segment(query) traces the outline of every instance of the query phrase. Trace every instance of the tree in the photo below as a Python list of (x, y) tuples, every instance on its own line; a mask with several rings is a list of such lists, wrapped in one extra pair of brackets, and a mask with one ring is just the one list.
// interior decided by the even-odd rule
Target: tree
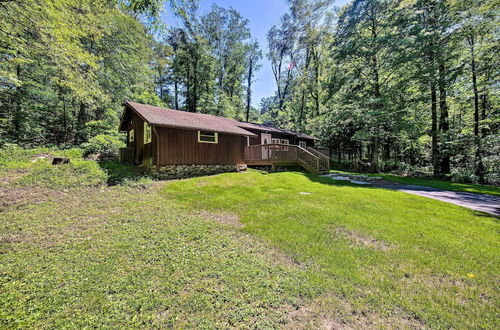
[(246, 103), (246, 112), (245, 119), (248, 123), (249, 120), (251, 107), (251, 101), (252, 85), (255, 72), (259, 70), (261, 66), (258, 61), (262, 58), (262, 53), (256, 40), (254, 40), (247, 45), (247, 50), (246, 55), (248, 71), (247, 76), (247, 80)]

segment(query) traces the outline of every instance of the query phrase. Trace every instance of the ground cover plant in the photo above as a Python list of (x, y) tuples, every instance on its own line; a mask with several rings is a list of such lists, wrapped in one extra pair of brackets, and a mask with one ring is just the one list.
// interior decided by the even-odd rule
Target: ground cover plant
[[(448, 204), (398, 192), (338, 183), (300, 172), (267, 173), (251, 170), (245, 173), (233, 173), (175, 181), (161, 182), (110, 163), (105, 165), (81, 158), (81, 151), (48, 149), (20, 150), (13, 147), (9, 157), (1, 157), (3, 164), (0, 176), (0, 327), (58, 327), (254, 327), (258, 328), (339, 326), (356, 327), (495, 327), (498, 307), (498, 220), (493, 217)], [(62, 166), (44, 165), (46, 155), (71, 156), (74, 161), (91, 164), (68, 170)], [(84, 187), (79, 182), (89, 178), (102, 178)], [(38, 170), (43, 166), (59, 169), (57, 179), (54, 170)], [(110, 174), (116, 179), (109, 185)]]

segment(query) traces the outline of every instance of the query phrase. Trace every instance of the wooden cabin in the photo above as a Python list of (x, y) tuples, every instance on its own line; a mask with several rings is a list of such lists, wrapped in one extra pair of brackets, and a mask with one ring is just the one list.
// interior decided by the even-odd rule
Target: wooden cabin
[(328, 157), (314, 149), (315, 138), (304, 134), (265, 125), (245, 122), (211, 115), (174, 110), (148, 105), (130, 102), (126, 102), (120, 125), (120, 131), (127, 134), (127, 147), (120, 151), (122, 159), (128, 159), (135, 164), (155, 165), (158, 170), (164, 167), (198, 165), (213, 172), (214, 167), (239, 170), (254, 165), (286, 166), (291, 165), (297, 165), (302, 166), (312, 172), (319, 173), (329, 168)]

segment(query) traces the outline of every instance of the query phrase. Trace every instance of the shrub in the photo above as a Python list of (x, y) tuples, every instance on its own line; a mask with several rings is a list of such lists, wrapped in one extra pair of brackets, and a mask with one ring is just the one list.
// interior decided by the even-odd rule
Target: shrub
[(124, 146), (124, 144), (120, 136), (114, 135), (108, 135), (102, 134), (91, 138), (88, 142), (82, 145), (84, 151), (83, 155), (88, 156), (92, 154), (100, 154), (108, 156), (112, 156), (117, 155), (118, 149)]
[(352, 163), (351, 161), (343, 160), (339, 163), (339, 162), (333, 159), (332, 159), (330, 163), (330, 168), (334, 170), (347, 171), (349, 171), (351, 167)]
[(149, 180), (155, 177), (154, 173), (152, 172), (151, 168), (147, 167), (141, 167), (125, 165), (113, 160), (108, 160), (99, 162), (101, 168), (107, 173), (108, 179), (108, 184), (112, 185), (121, 184), (130, 185), (131, 182), (135, 182), (142, 179)]
[(456, 168), (452, 169), (451, 174), (451, 180), (452, 182), (461, 183), (475, 183), (479, 180), (478, 179), (475, 173), (475, 169), (471, 167), (458, 167), (460, 168)]

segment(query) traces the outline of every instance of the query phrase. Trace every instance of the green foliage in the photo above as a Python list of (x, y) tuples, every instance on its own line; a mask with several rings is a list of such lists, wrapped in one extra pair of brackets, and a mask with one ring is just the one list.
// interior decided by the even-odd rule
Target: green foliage
[(331, 2), (318, 0), (290, 0), (288, 12), (283, 15), (280, 23), (268, 31), (269, 57), (276, 82), (276, 94), (262, 101), (262, 120), (309, 133), (321, 138), (321, 145), (330, 147), (336, 160), (370, 164), (370, 170), (430, 171), (438, 175), (452, 175), (455, 180), (496, 184), (499, 170), (490, 160), (497, 159), (494, 151), (497, 147), (488, 141), (498, 141), (498, 91), (496, 84), (498, 73), (498, 47), (494, 32), (499, 11), (493, 0), (482, 0), (472, 7), (468, 1), (432, 1), (354, 0), (339, 9), (336, 23), (332, 22)]
[(112, 160), (99, 161), (99, 166), (107, 173), (108, 179), (108, 184), (113, 185), (120, 184), (133, 187), (134, 186), (138, 187), (143, 186), (147, 183), (152, 181), (155, 177), (153, 170), (149, 167), (142, 167), (125, 165)]
[(200, 17), (197, 16), (195, 11), (188, 11), (183, 18), (181, 26), (172, 28), (166, 32), (164, 39), (156, 47), (155, 68), (157, 72), (158, 89), (161, 97), (172, 108), (195, 112), (207, 113), (241, 119), (245, 119), (245, 102), (251, 102), (251, 91), (247, 88), (253, 83), (252, 78), (255, 72), (259, 67), (260, 52), (258, 43), (251, 39), (248, 23), (236, 10), (222, 8), (214, 4), (210, 12)]
[(102, 134), (90, 138), (88, 142), (81, 145), (84, 151), (84, 157), (92, 154), (115, 155), (119, 154), (118, 153), (118, 149), (124, 146), (123, 138), (124, 137), (116, 134), (112, 135), (106, 135)]

